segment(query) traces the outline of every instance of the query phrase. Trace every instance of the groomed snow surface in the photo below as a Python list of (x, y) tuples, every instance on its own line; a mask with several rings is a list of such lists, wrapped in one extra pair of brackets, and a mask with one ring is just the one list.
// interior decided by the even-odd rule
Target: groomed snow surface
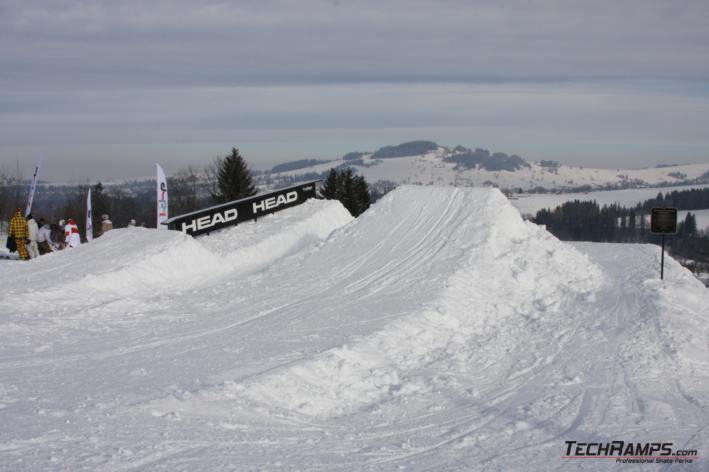
[[(659, 281), (659, 248), (647, 245), (562, 243), (541, 228), (525, 221), (498, 190), (401, 186), (354, 221), (338, 202), (312, 200), (303, 205), (196, 240), (176, 232), (135, 229), (115, 230), (83, 246), (28, 262), (3, 261), (0, 267), (0, 470), (338, 470), (596, 470), (623, 466), (610, 461), (562, 459), (566, 440), (674, 442), (677, 449), (698, 449), (701, 457), (709, 452), (709, 291), (673, 260), (666, 257), (665, 282)], [(705, 458), (689, 467), (706, 470)]]

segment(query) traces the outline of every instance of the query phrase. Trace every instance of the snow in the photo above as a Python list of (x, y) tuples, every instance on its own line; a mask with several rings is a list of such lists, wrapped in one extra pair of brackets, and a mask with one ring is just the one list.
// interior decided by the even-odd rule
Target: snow
[(560, 242), (541, 228), (525, 221), (500, 192), (495, 189), (404, 186), (394, 190), (354, 222), (336, 202), (315, 201), (197, 240), (172, 231), (116, 230), (77, 249), (27, 262), (3, 262), (0, 314), (0, 470), (392, 470), (496, 470), (599, 469), (598, 461), (562, 461), (565, 440), (674, 441), (677, 447), (703, 449), (709, 442), (709, 291), (675, 260), (666, 257), (665, 281), (658, 280), (659, 248), (652, 246)]
[[(311, 200), (279, 218), (266, 217), (258, 224), (250, 222), (213, 235), (195, 239), (178, 231), (160, 231), (137, 227), (112, 230), (100, 238), (101, 244), (84, 244), (77, 248), (54, 253), (15, 267), (15, 274), (30, 278), (39, 272), (43, 274), (42, 278), (33, 282), (33, 287), (41, 290), (41, 298), (83, 298), (105, 294), (127, 296), (139, 294), (151, 295), (158, 291), (166, 291), (190, 289), (211, 283), (215, 278), (258, 270), (298, 248), (325, 237), (334, 229), (350, 221), (353, 217), (336, 202)], [(79, 263), (81, 270), (66, 270)], [(282, 230), (284, 225), (290, 229), (286, 234)]]
[[(578, 271), (577, 266), (588, 266), (587, 258), (564, 246), (534, 225), (524, 223), (500, 193), (485, 190), (453, 192), (440, 215), (426, 206), (411, 205), (412, 201), (433, 201), (438, 207), (437, 188), (423, 189), (407, 188), (366, 214), (345, 240), (325, 248), (309, 264), (329, 261), (337, 266), (344, 265), (351, 259), (353, 246), (366, 255), (367, 245), (358, 248), (357, 241), (364, 241), (376, 234), (375, 240), (384, 240), (395, 235), (396, 245), (375, 252), (400, 263), (394, 281), (386, 276), (392, 271), (387, 265), (374, 275), (370, 273), (371, 263), (354, 268), (347, 276), (346, 293), (367, 289), (379, 292), (387, 285), (387, 299), (393, 293), (417, 292), (413, 305), (405, 310), (406, 315), (374, 332), (347, 345), (323, 352), (309, 361), (258, 379), (244, 387), (243, 395), (253, 401), (265, 398), (269, 405), (275, 404), (287, 410), (318, 416), (340, 415), (370, 406), (393, 394), (398, 396), (425, 388), (419, 381), (406, 381), (404, 374), (424, 366), (452, 344), (461, 343), (464, 336), (473, 332), (482, 324), (520, 311), (535, 317), (535, 304), (547, 306), (557, 303), (556, 297), (563, 293), (582, 293), (600, 282), (593, 267)], [(379, 313), (381, 302), (378, 296), (358, 299), (357, 308), (364, 312)], [(538, 298), (528, 299), (528, 292), (518, 297), (514, 283), (502, 288), (501, 279), (512, 279), (530, 286)], [(482, 262), (500, 277), (479, 277), (471, 268)], [(385, 222), (393, 215), (399, 215), (399, 234), (392, 235)], [(566, 274), (563, 282), (555, 275), (547, 278), (538, 276), (545, 266)], [(539, 254), (535, 260), (518, 261), (517, 251)], [(504, 303), (486, 298), (491, 289), (502, 292)], [(428, 274), (436, 274), (441, 282), (429, 280)], [(402, 268), (407, 276), (397, 281)], [(374, 277), (378, 288), (369, 289)], [(484, 201), (485, 205), (475, 207), (477, 201)], [(500, 237), (515, 233), (516, 238)], [(399, 302), (398, 311), (407, 304)], [(447, 244), (452, 239), (459, 244)]]

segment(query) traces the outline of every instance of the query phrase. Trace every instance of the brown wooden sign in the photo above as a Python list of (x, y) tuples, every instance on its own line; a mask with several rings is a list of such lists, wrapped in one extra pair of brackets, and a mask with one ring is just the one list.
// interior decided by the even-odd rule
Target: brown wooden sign
[(651, 213), (651, 232), (658, 234), (675, 234), (677, 231), (677, 208), (652, 208)]

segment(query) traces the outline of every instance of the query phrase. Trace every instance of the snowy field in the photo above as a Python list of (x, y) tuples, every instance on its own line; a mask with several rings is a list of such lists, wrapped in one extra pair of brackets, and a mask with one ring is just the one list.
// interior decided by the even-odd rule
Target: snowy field
[[(560, 242), (538, 226), (525, 222), (499, 190), (403, 186), (392, 192), (354, 222), (338, 202), (316, 201), (208, 237), (193, 239), (180, 233), (136, 228), (115, 230), (81, 247), (25, 263), (5, 261), (0, 266), (0, 470), (114, 471), (275, 470), (598, 470), (631, 467), (601, 460), (564, 460), (565, 440), (674, 442), (676, 449), (698, 449), (702, 458), (709, 450), (709, 290), (671, 258), (666, 259), (665, 282), (658, 280), (659, 252), (655, 246)], [(705, 458), (691, 466), (636, 466), (646, 470), (707, 470)]]
[(616, 203), (626, 207), (630, 207), (656, 197), (660, 192), (664, 194), (668, 192), (707, 188), (709, 185), (694, 185), (692, 186), (683, 186), (630, 189), (576, 193), (570, 193), (524, 194), (516, 195), (511, 198), (511, 203), (524, 215), (535, 215), (537, 211), (546, 208), (552, 209), (568, 201), (578, 200), (585, 201), (595, 200), (600, 205), (608, 205)]

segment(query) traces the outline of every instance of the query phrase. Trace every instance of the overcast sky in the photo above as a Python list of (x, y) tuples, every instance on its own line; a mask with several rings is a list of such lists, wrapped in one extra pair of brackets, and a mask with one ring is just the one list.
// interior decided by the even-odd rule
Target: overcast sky
[(13, 170), (17, 161), (28, 176), (36, 160), (43, 157), (43, 178), (50, 180), (104, 180), (151, 175), (157, 161), (169, 172), (191, 163), (199, 166), (236, 145), (254, 168), (263, 169), (283, 161), (304, 158), (336, 158), (347, 152), (418, 139), (518, 154), (530, 160), (553, 158), (569, 164), (603, 167), (636, 167), (673, 162), (709, 162), (709, 0), (669, 0), (374, 1), (48, 0), (0, 0), (0, 165)]

